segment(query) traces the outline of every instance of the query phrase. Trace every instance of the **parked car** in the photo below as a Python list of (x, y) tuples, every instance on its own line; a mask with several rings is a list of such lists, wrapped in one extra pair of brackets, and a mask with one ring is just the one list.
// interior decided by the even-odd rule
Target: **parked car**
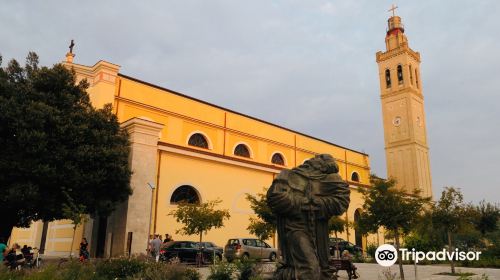
[(160, 250), (160, 260), (165, 261), (171, 261), (177, 259), (181, 262), (192, 263), (198, 263), (199, 260), (202, 263), (212, 263), (215, 257), (216, 260), (222, 260), (222, 248), (217, 246), (211, 242), (202, 242), (202, 243), (190, 241), (172, 241), (163, 244)]
[[(212, 242), (197, 242), (197, 245), (202, 247), (203, 248), (208, 250), (212, 250), (216, 255), (216, 260), (218, 260), (219, 260), (222, 258), (223, 254), (223, 248), (219, 246)], [(220, 258), (218, 259), (218, 256), (220, 256)]]
[(224, 249), (224, 255), (226, 259), (230, 262), (236, 259), (243, 259), (241, 260), (254, 259), (259, 260), (264, 259), (268, 259), (273, 262), (276, 261), (278, 253), (277, 254), (277, 249), (272, 247), (265, 242), (261, 240), (253, 238), (236, 238), (232, 239), (229, 239)]
[(337, 243), (338, 245), (339, 253), (341, 253), (345, 250), (349, 251), (352, 254), (362, 254), (363, 251), (361, 247), (350, 242), (344, 240), (340, 238), (330, 238), (329, 244), (330, 254), (333, 255), (336, 248)]

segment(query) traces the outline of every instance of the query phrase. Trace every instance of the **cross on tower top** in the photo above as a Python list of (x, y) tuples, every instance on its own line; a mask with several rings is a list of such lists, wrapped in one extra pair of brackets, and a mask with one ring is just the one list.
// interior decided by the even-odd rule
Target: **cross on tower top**
[(388, 10), (388, 12), (391, 12), (391, 10), (394, 17), (395, 15), (395, 11), (398, 7), (399, 6), (395, 6), (393, 3), (391, 9)]

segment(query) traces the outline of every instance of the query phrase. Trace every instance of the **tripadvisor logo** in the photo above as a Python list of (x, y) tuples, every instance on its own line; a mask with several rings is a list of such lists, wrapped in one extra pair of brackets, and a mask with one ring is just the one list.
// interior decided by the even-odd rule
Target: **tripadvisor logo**
[[(444, 249), (440, 251), (430, 251), (426, 252), (420, 251), (416, 251), (413, 247), (410, 251), (406, 248), (400, 248), (399, 252), (403, 261), (411, 261), (417, 263), (423, 260), (436, 261), (434, 260), (443, 261), (451, 260), (456, 261), (460, 261), (469, 260), (467, 261), (479, 260), (481, 252), (473, 251), (466, 252), (461, 250), (460, 252), (458, 248), (451, 252)], [(398, 257), (398, 253), (395, 247), (389, 244), (383, 244), (377, 248), (375, 254), (375, 258), (378, 264), (382, 266), (391, 266), (397, 261)]]
[(392, 266), (397, 260), (398, 255), (397, 252), (396, 248), (392, 245), (388, 244), (384, 244), (380, 246), (376, 250), (375, 254), (375, 258), (378, 264), (382, 266), (387, 267)]

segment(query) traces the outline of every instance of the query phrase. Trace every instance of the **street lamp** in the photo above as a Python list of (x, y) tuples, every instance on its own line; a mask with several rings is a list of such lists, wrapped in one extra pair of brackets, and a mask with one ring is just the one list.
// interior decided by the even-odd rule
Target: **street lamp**
[(150, 213), (149, 226), (148, 231), (147, 242), (146, 251), (148, 250), (149, 246), (149, 239), (151, 235), (151, 222), (152, 218), (153, 204), (153, 197), (155, 186), (154, 186), (148, 182), (147, 181), (147, 185), (150, 187), (151, 191), (151, 200)]

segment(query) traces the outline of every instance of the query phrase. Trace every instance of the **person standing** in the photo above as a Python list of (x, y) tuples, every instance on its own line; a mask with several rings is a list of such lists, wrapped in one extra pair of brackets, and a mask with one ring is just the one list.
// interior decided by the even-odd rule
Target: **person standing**
[(0, 264), (3, 263), (4, 259), (4, 254), (7, 249), (7, 246), (4, 238), (2, 237), (0, 237)]
[(167, 233), (165, 238), (163, 242), (163, 243), (167, 243), (168, 242), (173, 241), (173, 240), (169, 234)]
[(153, 257), (155, 258), (156, 262), (158, 262), (159, 261), (160, 249), (162, 242), (160, 239), (158, 234), (155, 234), (155, 238), (151, 241), (151, 252)]

